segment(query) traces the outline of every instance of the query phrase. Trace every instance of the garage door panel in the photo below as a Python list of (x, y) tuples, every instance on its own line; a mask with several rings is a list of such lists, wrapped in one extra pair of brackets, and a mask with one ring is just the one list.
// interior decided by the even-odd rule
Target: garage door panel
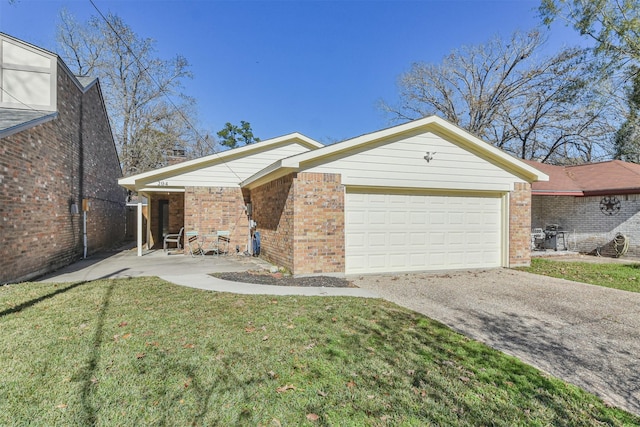
[(409, 255), (409, 267), (413, 268), (417, 267), (421, 267), (424, 266), (427, 262), (427, 258), (426, 254), (416, 253), (414, 253)]
[(389, 259), (389, 263), (391, 267), (395, 269), (396, 268), (406, 267), (406, 256), (403, 255), (405, 254), (390, 254)]
[(448, 236), (448, 244), (451, 245), (459, 245), (464, 246), (466, 242), (465, 241), (466, 234), (463, 232), (450, 232)]
[(390, 212), (389, 219), (389, 224), (390, 226), (397, 225), (405, 226), (407, 224), (408, 220), (407, 215), (408, 217), (408, 213), (404, 211), (399, 211), (395, 210)]
[(367, 269), (367, 265), (368, 265), (366, 258), (366, 256), (362, 255), (353, 255), (349, 257), (349, 260), (350, 266), (353, 271), (363, 271)]
[[(445, 245), (446, 241), (446, 234), (441, 232), (431, 232), (433, 233), (429, 233), (429, 242), (431, 246), (436, 245)], [(431, 249), (434, 250), (433, 246)]]
[(384, 233), (377, 233), (371, 232), (367, 234), (368, 238), (367, 240), (370, 247), (373, 248), (379, 247), (384, 248), (388, 245), (386, 243), (386, 239), (387, 235)]
[(444, 212), (440, 211), (433, 211), (429, 212), (429, 219), (428, 223), (432, 226), (441, 226), (445, 224), (446, 216)]
[(372, 265), (387, 265), (386, 255), (384, 254), (370, 254), (367, 258), (369, 266)]
[(375, 204), (384, 205), (386, 208), (387, 202), (387, 195), (383, 194), (367, 194), (366, 197), (366, 201), (367, 203), (375, 205)]
[(446, 263), (446, 253), (442, 252), (430, 252), (428, 255), (427, 266), (424, 267), (426, 268), (430, 265), (445, 265)]
[(353, 232), (346, 235), (346, 247), (359, 248), (365, 249), (365, 245), (366, 233), (362, 232)]
[(424, 246), (427, 242), (427, 236), (425, 232), (413, 232), (408, 234), (408, 239), (411, 246)]
[(409, 215), (411, 224), (416, 226), (420, 225), (422, 226), (427, 224), (427, 214), (424, 212), (410, 212)]
[(397, 247), (402, 248), (406, 245), (406, 233), (402, 232), (398, 233), (399, 232), (391, 232), (389, 235), (389, 244), (391, 248)]
[(371, 225), (386, 225), (387, 223), (387, 216), (388, 212), (386, 211), (369, 211), (368, 220), (368, 224)]
[(366, 223), (365, 216), (365, 212), (361, 211), (351, 211), (347, 213), (346, 218), (347, 223), (354, 227), (359, 225), (363, 225), (363, 227)]
[(500, 197), (451, 196), (410, 194), (354, 193), (347, 191), (346, 204), (346, 273), (355, 273), (430, 270), (441, 270), (459, 268), (479, 268), (501, 266), (502, 217)]

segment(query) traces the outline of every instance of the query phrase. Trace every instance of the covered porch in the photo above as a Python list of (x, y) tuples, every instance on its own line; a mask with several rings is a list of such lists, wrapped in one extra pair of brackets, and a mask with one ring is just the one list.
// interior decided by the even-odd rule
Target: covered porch
[[(139, 204), (137, 208), (137, 219), (136, 244), (139, 257), (147, 250), (163, 250), (166, 235), (178, 235), (182, 229), (179, 245), (182, 251), (188, 252), (185, 235), (211, 236), (221, 233), (229, 236), (228, 253), (236, 253), (251, 252), (250, 221), (244, 197), (241, 188), (215, 187), (188, 187), (184, 188), (164, 189), (160, 191), (150, 191), (138, 192), (148, 201), (146, 206)], [(167, 247), (175, 252), (177, 245), (171, 241)]]

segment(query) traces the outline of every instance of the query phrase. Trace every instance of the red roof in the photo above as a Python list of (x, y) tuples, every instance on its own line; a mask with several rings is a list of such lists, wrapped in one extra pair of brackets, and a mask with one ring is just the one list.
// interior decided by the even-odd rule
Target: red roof
[(549, 181), (543, 182), (533, 182), (532, 187), (532, 195), (557, 195), (590, 196), (613, 194), (640, 194), (640, 165), (617, 160), (603, 162), (569, 166), (556, 166), (525, 160), (526, 163), (540, 170), (549, 176)]

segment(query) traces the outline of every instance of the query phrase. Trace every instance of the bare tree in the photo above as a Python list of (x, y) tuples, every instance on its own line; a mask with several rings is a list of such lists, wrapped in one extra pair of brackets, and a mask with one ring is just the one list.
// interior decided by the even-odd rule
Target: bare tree
[(154, 40), (147, 38), (141, 38), (117, 15), (111, 14), (91, 18), (84, 24), (80, 24), (68, 12), (62, 11), (58, 28), (58, 40), (62, 57), (76, 75), (99, 77), (101, 82), (125, 175), (143, 172), (164, 165), (164, 153), (176, 147), (193, 144), (197, 134), (192, 127), (190, 118), (195, 117), (195, 100), (182, 93), (182, 81), (192, 77), (187, 60), (179, 55), (167, 60), (156, 58)]
[(397, 107), (384, 102), (382, 106), (396, 120), (413, 119), (433, 114), (439, 115), (485, 140), (520, 158), (559, 163), (580, 159), (590, 161), (609, 154), (611, 131), (608, 98), (597, 96), (600, 77), (592, 70), (586, 57), (587, 52), (579, 49), (566, 49), (551, 57), (540, 57), (539, 52), (545, 41), (537, 30), (525, 34), (516, 32), (507, 42), (497, 38), (484, 45), (467, 47), (454, 51), (439, 64), (414, 63), (409, 71), (399, 78), (400, 103)]

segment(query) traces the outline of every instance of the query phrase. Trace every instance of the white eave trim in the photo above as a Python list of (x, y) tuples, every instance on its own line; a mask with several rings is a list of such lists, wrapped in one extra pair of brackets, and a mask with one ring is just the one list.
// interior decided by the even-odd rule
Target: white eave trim
[(140, 193), (150, 193), (154, 192), (171, 193), (183, 193), (185, 192), (185, 188), (166, 187), (147, 187), (136, 190), (136, 191)]

